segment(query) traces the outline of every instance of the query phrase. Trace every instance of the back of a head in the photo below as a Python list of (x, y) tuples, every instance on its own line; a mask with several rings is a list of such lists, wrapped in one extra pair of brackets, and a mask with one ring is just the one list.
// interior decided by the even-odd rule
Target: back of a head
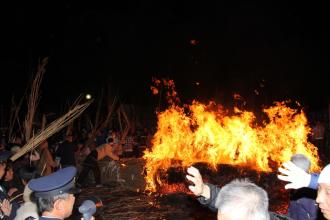
[(19, 168), (18, 172), (18, 176), (27, 183), (29, 180), (39, 177), (36, 169), (34, 166), (32, 166), (26, 165), (28, 166), (23, 166)]
[(218, 208), (218, 212), (228, 217), (228, 219), (262, 220), (269, 220), (268, 203), (269, 203), (268, 198), (266, 191), (261, 188), (253, 183), (246, 179), (240, 180), (236, 179), (222, 187), (217, 196), (216, 203), (216, 207)]
[(290, 159), (292, 163), (293, 163), (297, 166), (302, 169), (306, 172), (308, 172), (310, 168), (311, 164), (310, 160), (304, 155), (302, 154), (295, 154), (293, 155), (292, 155), (291, 159)]

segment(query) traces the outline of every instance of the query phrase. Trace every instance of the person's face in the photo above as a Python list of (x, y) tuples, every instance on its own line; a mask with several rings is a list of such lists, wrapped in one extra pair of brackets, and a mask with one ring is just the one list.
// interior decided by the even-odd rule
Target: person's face
[(2, 178), (5, 173), (6, 165), (6, 163), (0, 163), (0, 180)]
[(330, 184), (326, 183), (320, 183), (318, 188), (318, 192), (316, 200), (323, 215), (326, 219), (330, 219)]
[(5, 181), (9, 181), (13, 180), (14, 172), (13, 174), (13, 169), (8, 169), (5, 176)]

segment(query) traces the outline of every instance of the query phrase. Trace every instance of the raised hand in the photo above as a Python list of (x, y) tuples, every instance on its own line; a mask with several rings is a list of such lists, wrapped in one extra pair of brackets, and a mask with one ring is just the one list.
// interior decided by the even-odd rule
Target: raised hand
[(6, 199), (5, 199), (2, 201), (1, 210), (3, 214), (3, 215), (7, 216), (11, 216), (10, 215), (12, 208), (12, 204)]
[(311, 175), (307, 173), (302, 169), (300, 168), (290, 161), (284, 163), (281, 165), (285, 168), (280, 167), (278, 170), (279, 171), (281, 175), (276, 176), (281, 180), (284, 181), (289, 182), (289, 183), (285, 185), (285, 189), (297, 189), (308, 186), (311, 180)]
[(190, 185), (188, 188), (192, 191), (194, 195), (198, 196), (202, 196), (209, 200), (210, 196), (210, 188), (205, 184), (204, 183), (201, 175), (198, 169), (192, 166), (188, 168), (187, 171), (189, 175), (186, 175), (186, 178), (191, 181), (194, 185)]

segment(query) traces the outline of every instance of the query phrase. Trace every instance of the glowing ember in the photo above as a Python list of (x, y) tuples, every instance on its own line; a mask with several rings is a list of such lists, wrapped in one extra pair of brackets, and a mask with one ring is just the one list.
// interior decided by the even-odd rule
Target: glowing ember
[(152, 92), (152, 94), (157, 95), (159, 92), (157, 88), (153, 86), (150, 87), (152, 88), (150, 88)]
[(312, 171), (320, 170), (318, 164), (319, 160), (316, 147), (308, 141), (308, 136), (311, 130), (308, 124), (307, 119), (303, 111), (299, 111), (288, 107), (286, 102), (277, 102), (273, 106), (262, 110), (268, 118), (258, 125), (255, 115), (251, 112), (245, 111), (235, 108), (233, 113), (231, 114), (222, 107), (212, 103), (205, 105), (195, 101), (186, 109), (173, 105), (163, 112), (158, 113), (158, 129), (153, 138), (152, 142), (153, 148), (145, 152), (146, 168), (147, 173), (146, 178), (147, 184), (146, 189), (152, 191), (156, 191), (157, 185), (160, 186), (167, 184), (160, 178), (162, 173), (172, 167), (186, 167), (199, 162), (205, 163), (216, 170), (218, 164), (230, 164), (236, 166), (241, 166), (248, 167), (257, 171), (270, 172), (277, 169), (283, 161), (288, 161), (293, 154), (298, 153), (302, 153), (309, 157), (312, 163)]
[(183, 192), (187, 194), (193, 194), (189, 190), (187, 186), (183, 184), (165, 184), (167, 183), (163, 184), (159, 192), (161, 194), (168, 194), (180, 192)]

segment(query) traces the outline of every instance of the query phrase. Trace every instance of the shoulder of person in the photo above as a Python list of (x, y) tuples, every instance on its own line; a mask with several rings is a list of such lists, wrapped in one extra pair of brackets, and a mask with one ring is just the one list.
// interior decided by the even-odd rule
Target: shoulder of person
[(39, 217), (37, 207), (35, 203), (31, 202), (26, 202), (17, 210), (17, 214), (15, 219), (13, 220), (18, 220), (23, 219), (21, 220), (28, 218), (28, 217), (32, 217), (36, 219), (40, 218)]
[(270, 220), (292, 220), (291, 218), (285, 215), (280, 214), (272, 212), (269, 212), (270, 216)]

